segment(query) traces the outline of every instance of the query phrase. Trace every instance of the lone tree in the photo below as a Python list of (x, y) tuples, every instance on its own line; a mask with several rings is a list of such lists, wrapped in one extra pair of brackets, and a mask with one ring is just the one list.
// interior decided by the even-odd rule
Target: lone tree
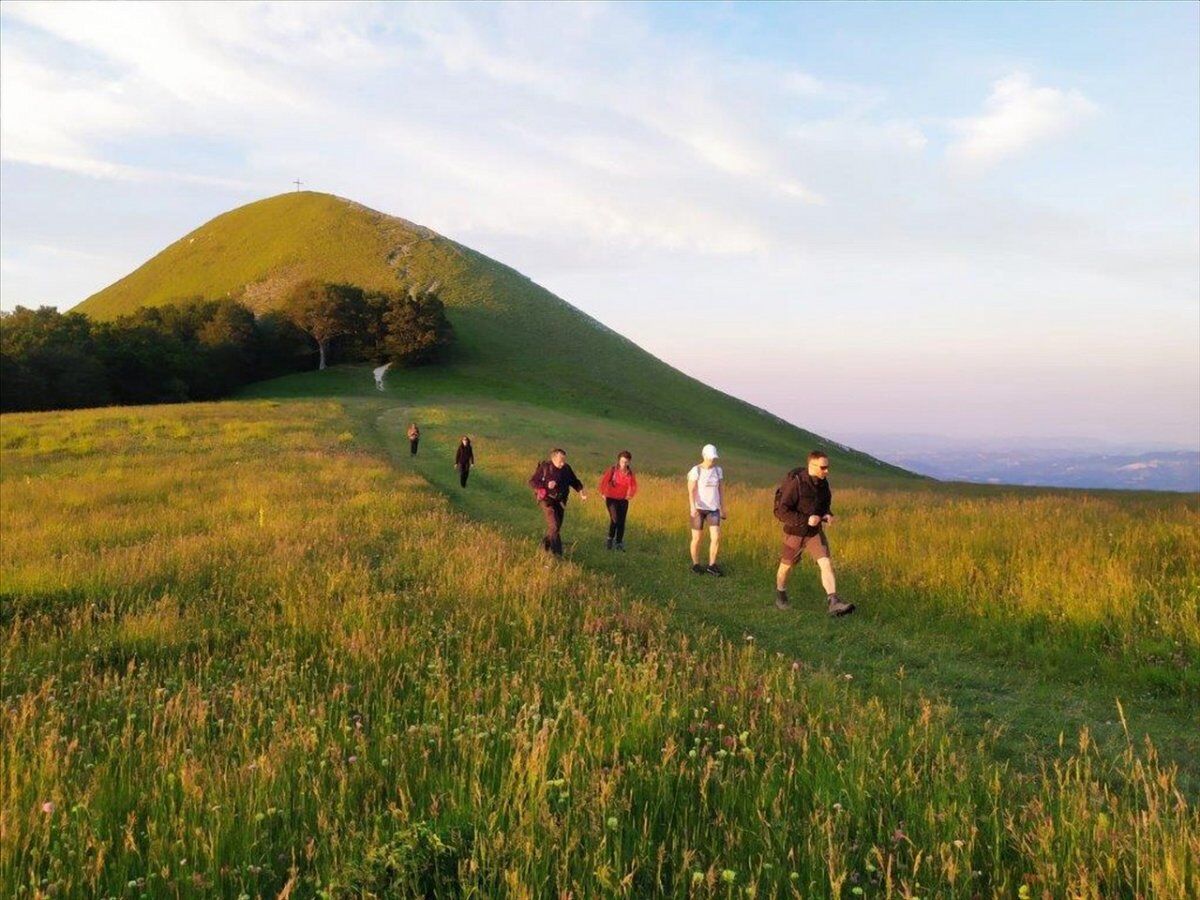
[(316, 342), (319, 353), (319, 370), (327, 368), (327, 352), (330, 341), (341, 336), (355, 333), (361, 328), (364, 310), (363, 291), (351, 285), (326, 283), (321, 281), (311, 280), (296, 285), (285, 299), (284, 309), (289, 319)]
[(454, 339), (453, 329), (446, 316), (444, 304), (436, 294), (428, 291), (392, 298), (383, 316), (385, 328), (384, 348), (387, 359), (404, 366), (414, 366), (438, 361)]

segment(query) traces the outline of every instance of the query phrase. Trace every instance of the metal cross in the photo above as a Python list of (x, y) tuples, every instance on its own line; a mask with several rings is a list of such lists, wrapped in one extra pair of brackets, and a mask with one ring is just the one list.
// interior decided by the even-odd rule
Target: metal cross
[(298, 193), (299, 191), (301, 186), (303, 182), (302, 182), (298, 179), (297, 179), (293, 182), (296, 186), (296, 189)]

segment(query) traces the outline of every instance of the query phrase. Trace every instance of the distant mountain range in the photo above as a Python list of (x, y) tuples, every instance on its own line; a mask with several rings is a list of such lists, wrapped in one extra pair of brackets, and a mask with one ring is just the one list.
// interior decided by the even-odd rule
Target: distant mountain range
[(1014, 439), (993, 442), (975, 441), (919, 434), (883, 435), (875, 434), (856, 434), (843, 437), (863, 450), (909, 470), (943, 480), (1037, 486), (1200, 492), (1200, 451), (1163, 445), (1119, 445), (1084, 439)]

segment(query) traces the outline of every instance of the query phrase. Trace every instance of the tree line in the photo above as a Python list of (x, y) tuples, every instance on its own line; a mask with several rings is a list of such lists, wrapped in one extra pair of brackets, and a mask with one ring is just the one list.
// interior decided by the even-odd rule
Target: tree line
[(111, 321), (94, 321), (82, 313), (20, 307), (0, 315), (0, 411), (17, 411), (208, 400), (226, 396), (246, 383), (337, 362), (390, 361), (399, 366), (424, 365), (442, 360), (454, 337), (442, 302), (435, 293), (370, 294), (352, 285), (307, 281), (292, 288), (279, 309), (258, 315), (239, 301), (194, 299), (156, 307), (145, 307)]

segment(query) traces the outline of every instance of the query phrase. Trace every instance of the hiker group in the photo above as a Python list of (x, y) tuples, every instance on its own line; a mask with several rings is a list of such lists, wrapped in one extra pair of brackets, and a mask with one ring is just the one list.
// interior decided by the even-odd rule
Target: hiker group
[[(787, 587), (791, 571), (806, 553), (817, 565), (831, 616), (843, 616), (853, 612), (856, 606), (839, 598), (826, 529), (833, 521), (828, 454), (821, 449), (809, 452), (807, 463), (788, 472), (775, 492), (774, 515), (783, 528), (782, 546), (775, 578), (775, 606), (782, 611), (791, 608)], [(722, 523), (727, 517), (724, 474), (716, 446), (707, 443), (701, 450), (701, 459), (686, 475), (689, 511), (691, 572), (697, 575), (726, 576), (718, 561)], [(571, 491), (577, 492), (583, 501), (589, 500), (586, 488), (567, 461), (565, 449), (554, 448), (547, 459), (540, 461), (528, 481), (546, 523), (542, 544), (548, 564), (563, 555), (562, 528)], [(624, 449), (600, 477), (597, 488), (605, 500), (609, 521), (605, 548), (610, 551), (625, 551), (625, 531), (630, 502), (639, 490), (630, 452)], [(464, 489), (471, 467), (476, 462), (470, 437), (463, 435), (457, 445), (454, 464)], [(408, 427), (411, 455), (417, 455), (420, 432), (415, 422)], [(708, 535), (707, 562), (702, 560), (701, 550), (706, 530)]]

